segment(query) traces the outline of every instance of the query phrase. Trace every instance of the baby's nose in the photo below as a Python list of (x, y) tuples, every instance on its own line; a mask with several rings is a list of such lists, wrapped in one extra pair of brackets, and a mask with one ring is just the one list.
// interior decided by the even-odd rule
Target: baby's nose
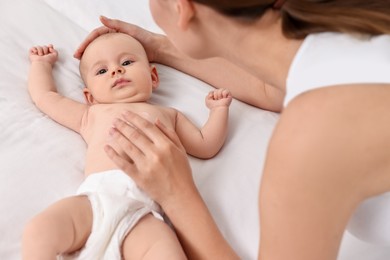
[(112, 74), (112, 76), (116, 75), (118, 73), (122, 74), (123, 72), (124, 74), (124, 69), (121, 67), (116, 68), (118, 69), (113, 70), (111, 74)]

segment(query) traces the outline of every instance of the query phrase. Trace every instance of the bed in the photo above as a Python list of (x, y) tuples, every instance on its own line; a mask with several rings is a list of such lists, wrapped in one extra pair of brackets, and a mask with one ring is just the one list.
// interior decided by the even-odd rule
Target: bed
[[(0, 75), (0, 259), (9, 260), (21, 259), (20, 250), (22, 229), (28, 219), (58, 199), (74, 194), (83, 177), (85, 144), (79, 135), (59, 125), (40, 112), (31, 101), (27, 89), (27, 78), (29, 65), (28, 50), (31, 46), (52, 43), (59, 51), (59, 59), (54, 72), (60, 93), (79, 101), (83, 101), (82, 90), (83, 86), (78, 73), (78, 61), (72, 57), (74, 51), (90, 30), (100, 25), (98, 19), (100, 14), (134, 23), (152, 31), (161, 32), (150, 17), (147, 0), (118, 0), (114, 2), (98, 0), (0, 0)], [(211, 160), (190, 159), (195, 181), (201, 193), (225, 237), (243, 259), (256, 259), (259, 234), (257, 204), (258, 189), (267, 145), (273, 129), (278, 119), (278, 114), (254, 108), (235, 99), (231, 106), (230, 124), (228, 140), (220, 153)], [(346, 230), (339, 255), (339, 260), (381, 260), (390, 259), (390, 228), (389, 195), (385, 194), (371, 203), (364, 204), (359, 210), (349, 225), (354, 235)], [(166, 66), (157, 64), (161, 82), (160, 86), (153, 95), (152, 102), (177, 108), (199, 125), (206, 120), (208, 111), (204, 104), (204, 97), (211, 87), (203, 82)], [(358, 238), (367, 234), (366, 223), (372, 223), (371, 237), (374, 244), (365, 242)], [(365, 214), (378, 211), (378, 203), (382, 203), (380, 214)]]

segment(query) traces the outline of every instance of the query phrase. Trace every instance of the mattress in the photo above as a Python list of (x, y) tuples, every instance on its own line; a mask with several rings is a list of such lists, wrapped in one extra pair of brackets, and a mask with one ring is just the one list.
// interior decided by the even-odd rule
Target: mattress
[[(149, 30), (162, 33), (150, 16), (147, 0), (118, 0), (113, 2), (98, 0), (1, 0), (0, 7), (0, 157), (0, 259), (13, 260), (20, 259), (21, 238), (23, 227), (30, 218), (57, 200), (74, 194), (83, 179), (83, 173), (86, 145), (79, 135), (59, 125), (38, 110), (31, 101), (27, 89), (27, 79), (29, 66), (28, 51), (31, 46), (51, 43), (59, 50), (59, 60), (55, 66), (54, 71), (59, 93), (83, 103), (82, 84), (78, 70), (78, 61), (73, 58), (73, 52), (91, 30), (100, 25), (98, 18), (100, 14), (134, 23)], [(250, 106), (234, 99), (231, 106), (228, 138), (221, 152), (214, 159), (202, 160), (190, 157), (195, 182), (223, 234), (242, 259), (256, 259), (259, 241), (259, 230), (257, 200), (261, 176), (267, 145), (279, 115)], [(199, 126), (204, 123), (208, 115), (208, 110), (204, 103), (204, 98), (212, 86), (172, 68), (156, 64), (161, 82), (160, 86), (153, 94), (152, 102), (158, 104), (177, 108)], [(339, 255), (340, 260), (379, 260), (390, 259), (390, 246), (366, 243), (346, 230)], [(350, 224), (358, 231), (363, 222), (361, 217)]]

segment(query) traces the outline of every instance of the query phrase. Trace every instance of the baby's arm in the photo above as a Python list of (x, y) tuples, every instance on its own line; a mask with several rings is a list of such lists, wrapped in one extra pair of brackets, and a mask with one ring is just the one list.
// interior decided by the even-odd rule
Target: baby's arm
[(190, 154), (196, 157), (206, 159), (215, 156), (222, 147), (227, 135), (228, 125), (228, 117), (229, 109), (232, 99), (230, 92), (226, 89), (217, 89), (210, 92), (206, 97), (206, 104), (210, 111), (209, 117), (207, 121), (200, 130), (181, 113), (178, 111), (176, 126), (176, 131), (188, 154)]
[(31, 62), (31, 64), (28, 81), (28, 87), (30, 95), (33, 101), (40, 110), (59, 123), (77, 132), (80, 132), (81, 119), (88, 106), (62, 96), (58, 94), (52, 73), (53, 67), (58, 57), (58, 53), (51, 44), (47, 46), (37, 46), (30, 49), (29, 57)]

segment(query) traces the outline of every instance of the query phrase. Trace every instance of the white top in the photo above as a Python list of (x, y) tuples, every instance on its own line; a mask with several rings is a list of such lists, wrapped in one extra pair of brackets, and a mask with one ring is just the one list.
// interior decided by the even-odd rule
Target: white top
[(383, 35), (374, 37), (360, 36), (356, 36), (338, 33), (320, 33), (307, 36), (297, 53), (293, 61), (288, 74), (286, 85), (286, 96), (284, 102), (285, 106), (294, 98), (300, 94), (309, 90), (321, 87), (355, 83), (390, 83), (390, 35)]

